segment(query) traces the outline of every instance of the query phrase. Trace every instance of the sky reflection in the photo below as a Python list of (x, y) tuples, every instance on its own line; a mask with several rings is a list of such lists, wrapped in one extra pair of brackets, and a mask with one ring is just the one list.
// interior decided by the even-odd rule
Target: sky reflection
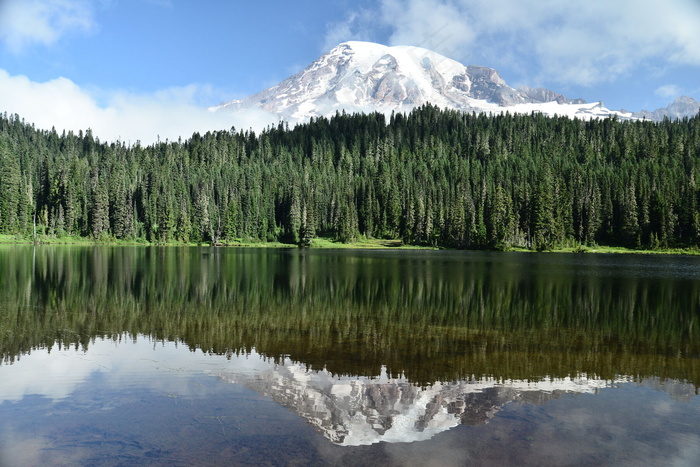
[[(607, 463), (665, 456), (664, 465), (695, 465), (700, 459), (700, 401), (692, 385), (670, 380), (648, 379), (635, 383), (623, 376), (611, 382), (584, 375), (533, 382), (481, 378), (468, 381), (440, 382), (420, 388), (404, 378), (391, 378), (384, 372), (375, 378), (334, 375), (326, 371), (312, 371), (290, 360), (276, 363), (255, 353), (227, 358), (190, 349), (185, 345), (124, 336), (116, 340), (95, 339), (86, 350), (52, 348), (35, 350), (10, 365), (0, 365), (0, 401), (1, 465), (82, 464), (101, 463), (102, 456), (125, 460), (157, 459), (156, 465), (184, 455), (184, 465), (202, 464), (193, 456), (199, 451), (181, 440), (184, 435), (205, 444), (230, 443), (234, 445), (255, 438), (257, 456), (272, 449), (268, 444), (282, 436), (314, 447), (306, 459), (327, 462), (343, 461), (344, 455), (328, 446), (355, 446), (359, 456), (378, 456), (390, 465), (410, 465), (423, 458), (449, 465), (475, 462), (474, 451), (487, 451), (490, 457), (478, 461), (487, 465), (510, 456), (559, 464), (576, 459)], [(397, 451), (390, 446), (395, 442), (405, 447)], [(498, 446), (509, 446), (498, 455)]]

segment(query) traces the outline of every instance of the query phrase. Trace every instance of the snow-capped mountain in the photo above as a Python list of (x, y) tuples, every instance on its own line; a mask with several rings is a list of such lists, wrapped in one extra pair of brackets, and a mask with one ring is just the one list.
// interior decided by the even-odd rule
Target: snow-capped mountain
[(632, 115), (637, 118), (643, 118), (649, 120), (660, 121), (666, 118), (672, 119), (677, 119), (685, 117), (691, 117), (700, 113), (700, 103), (691, 97), (683, 96), (677, 98), (668, 106), (651, 111), (643, 110), (639, 112), (636, 112)]
[(515, 88), (509, 87), (496, 70), (481, 66), (468, 66), (423, 48), (407, 46), (390, 47), (369, 42), (344, 42), (322, 56), (305, 69), (274, 86), (242, 100), (234, 100), (210, 109), (231, 111), (259, 108), (292, 122), (320, 116), (330, 117), (339, 111), (354, 112), (407, 112), (426, 103), (467, 112), (509, 113), (523, 113), (540, 112), (547, 115), (564, 115), (586, 119), (617, 115), (621, 118), (634, 118), (630, 112), (608, 110), (602, 103), (587, 103), (580, 99), (569, 99), (550, 90), (539, 88)]

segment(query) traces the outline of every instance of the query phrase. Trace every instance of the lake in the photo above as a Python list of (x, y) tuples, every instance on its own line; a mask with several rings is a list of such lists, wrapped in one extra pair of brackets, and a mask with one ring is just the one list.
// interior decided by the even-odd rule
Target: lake
[(1, 246), (0, 255), (0, 466), (86, 465), (436, 465), (700, 465), (700, 257), (668, 256), (380, 250), (376, 251), (179, 247)]

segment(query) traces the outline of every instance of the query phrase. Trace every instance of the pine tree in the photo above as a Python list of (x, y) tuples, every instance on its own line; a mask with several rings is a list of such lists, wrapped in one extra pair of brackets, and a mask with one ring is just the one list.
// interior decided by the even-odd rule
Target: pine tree
[(539, 176), (535, 192), (533, 203), (533, 212), (532, 217), (533, 225), (532, 229), (533, 235), (533, 246), (539, 251), (550, 249), (554, 246), (556, 228), (554, 212), (555, 207), (554, 200), (554, 183), (551, 170), (547, 165)]
[(100, 239), (109, 234), (109, 201), (107, 185), (104, 177), (100, 177), (99, 170), (97, 166), (93, 171), (91, 182), (91, 200), (92, 200), (90, 212), (91, 222), (91, 231), (93, 238)]
[(19, 233), (19, 218), (18, 214), (20, 205), (21, 193), (24, 191), (21, 185), (21, 178), (19, 161), (16, 155), (11, 154), (6, 142), (0, 136), (0, 232), (8, 234), (14, 234)]

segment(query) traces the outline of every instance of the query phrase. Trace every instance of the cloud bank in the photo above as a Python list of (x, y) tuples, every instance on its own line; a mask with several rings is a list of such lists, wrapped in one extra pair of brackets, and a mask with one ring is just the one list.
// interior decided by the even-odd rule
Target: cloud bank
[[(347, 21), (330, 25), (327, 39), (343, 36), (345, 40), (376, 40), (372, 33), (372, 27), (390, 29), (389, 45), (413, 45), (425, 47), (466, 63), (516, 69), (530, 82), (546, 79), (555, 82), (587, 86), (612, 81), (640, 69), (651, 68), (650, 61), (668, 67), (676, 65), (700, 65), (700, 3), (695, 0), (671, 0), (663, 3), (653, 0), (575, 0), (564, 2), (557, 0), (524, 1), (520, 0), (381, 0), (374, 14), (363, 13), (349, 16)], [(655, 74), (665, 70), (654, 69)]]
[[(143, 144), (150, 144), (158, 140), (188, 138), (195, 132), (203, 133), (210, 130), (251, 129), (258, 131), (276, 122), (277, 118), (261, 110), (251, 110), (234, 114), (222, 112), (211, 112), (201, 106), (202, 101), (211, 101), (216, 94), (208, 85), (192, 85), (166, 89), (151, 93), (136, 93), (119, 90), (89, 89), (81, 87), (69, 79), (61, 77), (44, 82), (36, 82), (25, 76), (13, 75), (0, 68), (0, 112), (17, 115), (40, 129), (76, 132), (89, 129), (102, 141), (121, 141), (134, 144), (139, 141)], [(84, 34), (96, 31), (99, 27), (95, 18), (95, 10), (107, 0), (0, 0), (0, 41), (12, 54), (23, 55), (33, 46), (52, 47), (67, 35), (79, 33)], [(149, 0), (165, 7), (171, 5), (169, 1)]]
[[(211, 94), (211, 90), (204, 86), (194, 85), (168, 89), (149, 94), (136, 94), (124, 91), (95, 91), (90, 93), (64, 77), (40, 83), (32, 81), (24, 76), (13, 76), (0, 68), (0, 111), (18, 115), (26, 121), (34, 124), (37, 128), (50, 130), (53, 126), (59, 133), (64, 130), (76, 132), (90, 128), (95, 135), (103, 141), (121, 141), (134, 144), (139, 141), (143, 144), (150, 144), (158, 140), (176, 140), (180, 137), (187, 138), (194, 132), (202, 133), (212, 130), (251, 129), (258, 131), (276, 122), (277, 116), (255, 109), (238, 113), (212, 112), (198, 105), (201, 96)], [(105, 104), (100, 106), (94, 94), (100, 94)]]

